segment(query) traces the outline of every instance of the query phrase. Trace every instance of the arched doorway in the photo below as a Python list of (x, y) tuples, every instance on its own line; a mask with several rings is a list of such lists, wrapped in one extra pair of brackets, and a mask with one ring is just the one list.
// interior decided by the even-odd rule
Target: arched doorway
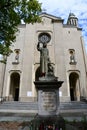
[(10, 94), (12, 97), (14, 101), (18, 101), (19, 99), (19, 91), (20, 81), (20, 77), (19, 73), (15, 72), (11, 74), (10, 79)]
[(73, 72), (69, 75), (69, 79), (70, 89), (70, 97), (71, 101), (75, 101), (80, 100), (80, 88), (79, 79), (79, 75), (77, 73)]

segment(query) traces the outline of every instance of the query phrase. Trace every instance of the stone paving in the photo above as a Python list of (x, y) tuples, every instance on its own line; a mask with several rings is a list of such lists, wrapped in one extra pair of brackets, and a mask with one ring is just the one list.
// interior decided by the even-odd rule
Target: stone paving
[[(15, 121), (17, 122), (0, 122), (0, 130), (30, 130), (29, 123), (30, 122), (19, 122)], [(75, 124), (75, 122), (73, 125), (68, 123), (66, 125), (66, 130), (87, 130), (87, 126), (86, 128), (87, 124), (86, 122), (84, 127), (84, 124), (78, 123)]]
[(26, 124), (22, 122), (0, 122), (0, 130), (29, 130), (29, 126), (26, 126), (30, 123), (26, 123)]

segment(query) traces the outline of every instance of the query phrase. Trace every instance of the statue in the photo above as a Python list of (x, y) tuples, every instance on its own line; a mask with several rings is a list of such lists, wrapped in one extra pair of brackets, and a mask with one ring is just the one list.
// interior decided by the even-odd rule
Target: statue
[[(45, 43), (43, 44), (39, 42), (37, 46), (38, 51), (40, 51), (40, 61), (41, 73), (45, 76), (48, 72), (48, 68), (49, 56), (49, 52), (47, 48), (47, 44)], [(42, 45), (42, 46), (41, 47), (41, 45)]]
[(75, 58), (73, 54), (71, 54), (70, 58), (70, 62), (73, 63), (75, 63)]
[(40, 61), (41, 75), (43, 76), (47, 76), (49, 74), (53, 75), (54, 73), (54, 69), (52, 65), (51, 66), (51, 62), (49, 56), (49, 50), (47, 48), (47, 43), (42, 44), (42, 43), (39, 42), (37, 46), (38, 51), (40, 51)]
[(15, 59), (16, 62), (19, 62), (19, 54), (16, 54)]
[(54, 75), (54, 70), (53, 65), (52, 67), (50, 60), (48, 63), (48, 72), (50, 75)]
[(70, 57), (70, 64), (76, 64), (74, 53), (72, 50), (70, 53), (71, 54)]

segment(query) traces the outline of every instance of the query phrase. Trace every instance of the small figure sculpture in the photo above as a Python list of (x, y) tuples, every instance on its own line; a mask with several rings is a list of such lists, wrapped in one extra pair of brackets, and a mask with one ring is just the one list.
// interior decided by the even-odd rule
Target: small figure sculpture
[(15, 57), (15, 61), (18, 62), (19, 61), (19, 57), (18, 53)]
[(54, 75), (54, 69), (49, 59), (48, 66), (48, 73), (52, 75)]
[(15, 57), (15, 62), (18, 63), (19, 61), (19, 51), (17, 49)]
[(75, 58), (73, 54), (70, 56), (70, 62), (74, 63), (75, 62)]
[(76, 63), (74, 53), (72, 50), (70, 53), (71, 54), (70, 57), (70, 64), (75, 64)]
[[(47, 48), (47, 44), (45, 43), (43, 44), (39, 42), (37, 46), (38, 51), (40, 51), (40, 62), (41, 72), (44, 76), (47, 75), (48, 71), (48, 67), (49, 57), (49, 52)], [(41, 45), (40, 44), (42, 44), (42, 48)]]

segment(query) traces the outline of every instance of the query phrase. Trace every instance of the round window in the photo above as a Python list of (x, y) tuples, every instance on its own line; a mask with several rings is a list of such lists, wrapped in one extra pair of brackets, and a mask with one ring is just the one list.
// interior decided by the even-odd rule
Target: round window
[(50, 42), (51, 38), (50, 34), (46, 33), (41, 33), (38, 38), (39, 42), (44, 43), (42, 44)]

